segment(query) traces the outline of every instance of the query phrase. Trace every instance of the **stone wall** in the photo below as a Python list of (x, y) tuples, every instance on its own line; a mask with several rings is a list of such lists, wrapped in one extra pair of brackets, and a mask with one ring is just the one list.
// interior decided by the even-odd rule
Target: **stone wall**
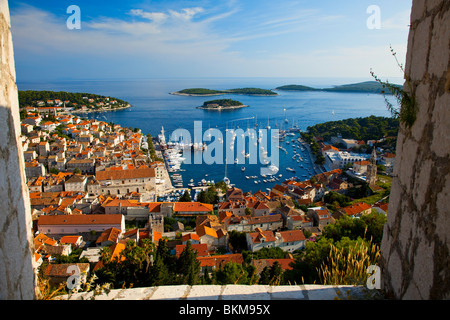
[(20, 133), (20, 125), (18, 99), (12, 39), (10, 29), (10, 18), (7, 0), (0, 0), (0, 92), (0, 235), (0, 299), (34, 299), (35, 281), (33, 266), (32, 253), (33, 241), (31, 219), (28, 191), (26, 185), (23, 155), (19, 139)]
[(405, 72), (411, 86), (407, 91), (416, 97), (418, 107), (416, 120), (410, 129), (402, 124), (398, 137), (396, 162), (389, 206), (388, 219), (384, 232), (381, 261), (384, 290), (397, 299), (450, 299), (450, 211), (449, 207), (450, 175), (450, 64), (450, 0), (413, 0), (413, 4)]

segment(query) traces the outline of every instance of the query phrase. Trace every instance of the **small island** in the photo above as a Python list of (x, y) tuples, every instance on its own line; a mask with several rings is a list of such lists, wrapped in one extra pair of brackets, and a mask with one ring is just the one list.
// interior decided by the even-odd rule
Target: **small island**
[(199, 109), (217, 111), (230, 110), (248, 107), (248, 105), (245, 105), (238, 101), (233, 100), (229, 99), (222, 99), (218, 100), (213, 100), (204, 102), (203, 106), (197, 107)]
[(256, 88), (243, 88), (224, 90), (214, 90), (203, 88), (192, 88), (190, 89), (186, 89), (171, 93), (171, 94), (175, 95), (192, 96), (210, 96), (230, 94), (236, 94), (256, 96), (277, 96), (278, 94), (271, 90)]

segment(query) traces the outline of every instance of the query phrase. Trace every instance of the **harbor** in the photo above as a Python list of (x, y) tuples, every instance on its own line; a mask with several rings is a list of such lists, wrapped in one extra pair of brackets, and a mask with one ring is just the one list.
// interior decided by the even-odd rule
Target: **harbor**
[[(224, 141), (220, 142), (232, 150), (236, 156), (233, 163), (219, 164), (197, 164), (185, 163), (187, 156), (194, 157), (205, 151), (209, 147), (201, 142), (186, 143), (182, 141), (166, 140), (166, 134), (163, 127), (157, 139), (157, 146), (163, 156), (165, 165), (175, 191), (172, 197), (176, 197), (188, 190), (194, 199), (197, 193), (220, 181), (224, 181), (231, 186), (236, 186), (246, 191), (270, 191), (274, 185), (286, 180), (293, 179), (300, 181), (308, 180), (316, 174), (323, 171), (314, 164), (313, 156), (308, 145), (301, 138), (301, 130), (295, 125), (293, 120), (293, 125), (284, 130), (279, 129), (279, 135), (274, 137), (278, 140), (279, 166), (270, 163), (269, 150), (265, 150), (261, 145), (259, 149), (259, 164), (250, 164), (249, 146), (243, 150), (234, 150), (236, 133), (232, 132), (232, 141), (226, 145)], [(254, 128), (260, 128), (256, 132), (261, 133), (262, 125), (255, 122)], [(271, 127), (269, 123), (264, 127), (270, 131)], [(284, 126), (288, 125), (289, 121), (285, 120)], [(260, 135), (257, 142), (261, 142)], [(275, 127), (280, 126), (275, 123)], [(226, 128), (226, 132), (231, 129)]]

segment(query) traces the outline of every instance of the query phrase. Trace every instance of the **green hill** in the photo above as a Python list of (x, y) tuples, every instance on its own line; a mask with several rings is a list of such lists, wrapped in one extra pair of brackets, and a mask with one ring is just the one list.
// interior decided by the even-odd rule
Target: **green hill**
[[(384, 92), (391, 95), (390, 89), (384, 88), (381, 84), (376, 81), (368, 81), (366, 82), (336, 86), (331, 88), (314, 88), (306, 86), (300, 85), (287, 85), (275, 88), (276, 90), (287, 91), (314, 91), (337, 92), (345, 92), (376, 93), (380, 94)], [(393, 85), (401, 88), (403, 87), (400, 85)]]
[(206, 95), (204, 96), (211, 95), (219, 95), (232, 94), (253, 95), (267, 95), (271, 96), (274, 95), (278, 95), (277, 93), (271, 90), (256, 88), (242, 88), (223, 90), (214, 90), (203, 88), (192, 88), (190, 89), (185, 89), (172, 93), (175, 94), (188, 95), (199, 96)]
[(58, 99), (62, 101), (69, 101), (68, 106), (73, 106), (74, 104), (78, 106), (93, 104), (89, 103), (88, 99), (92, 99), (96, 102), (106, 102), (109, 100), (116, 100), (118, 105), (127, 105), (128, 102), (116, 98), (99, 95), (95, 94), (87, 93), (76, 93), (61, 91), (58, 92), (42, 90), (44, 91), (29, 90), (25, 91), (18, 91), (19, 105), (21, 108), (27, 106), (38, 106), (43, 103), (42, 107), (47, 105), (47, 100), (54, 100)]

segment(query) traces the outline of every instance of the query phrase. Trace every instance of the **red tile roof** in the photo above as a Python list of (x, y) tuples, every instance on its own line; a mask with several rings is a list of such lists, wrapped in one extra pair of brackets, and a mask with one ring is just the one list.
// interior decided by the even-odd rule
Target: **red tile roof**
[(249, 233), (250, 238), (253, 243), (261, 243), (263, 239), (264, 242), (272, 242), (276, 241), (276, 239), (272, 231), (259, 231), (261, 232), (257, 232)]
[(258, 259), (253, 261), (253, 265), (262, 271), (263, 268), (267, 266), (270, 267), (276, 262), (278, 262), (283, 270), (292, 270), (293, 268), (290, 264), (295, 262), (295, 259)]
[(116, 244), (118, 240), (121, 232), (119, 229), (113, 228), (109, 228), (103, 232), (97, 240), (96, 243), (101, 243), (107, 241), (116, 242)]
[(155, 172), (153, 168), (144, 167), (146, 168), (142, 168), (127, 170), (110, 170), (100, 171), (96, 172), (96, 180), (104, 181), (105, 180), (116, 180), (133, 179), (148, 178), (155, 177)]
[(302, 231), (300, 230), (288, 230), (290, 231), (285, 231), (279, 232), (284, 242), (289, 242), (302, 241), (306, 240), (306, 239)]
[(177, 212), (212, 212), (213, 210), (213, 205), (211, 204), (207, 204), (196, 202), (178, 202), (180, 203), (175, 203), (174, 207), (174, 211)]
[(371, 208), (372, 207), (368, 204), (361, 202), (360, 202), (344, 208), (343, 209), (347, 215), (355, 215), (360, 213)]
[(226, 255), (216, 255), (208, 257), (198, 257), (197, 259), (200, 263), (200, 267), (215, 267), (217, 270), (222, 264), (222, 266), (229, 262), (233, 262), (235, 263), (242, 264), (243, 262), (243, 258), (242, 254), (230, 254)]
[(195, 240), (200, 241), (199, 236), (195, 233), (190, 233), (188, 234), (187, 234), (183, 236), (182, 237), (182, 242), (184, 242), (190, 240)]
[(91, 225), (100, 224), (122, 224), (123, 215), (119, 214), (99, 214), (97, 215), (91, 214), (89, 215), (60, 215), (48, 216), (44, 215), (40, 216), (38, 221), (38, 225), (84, 225), (93, 224)]

